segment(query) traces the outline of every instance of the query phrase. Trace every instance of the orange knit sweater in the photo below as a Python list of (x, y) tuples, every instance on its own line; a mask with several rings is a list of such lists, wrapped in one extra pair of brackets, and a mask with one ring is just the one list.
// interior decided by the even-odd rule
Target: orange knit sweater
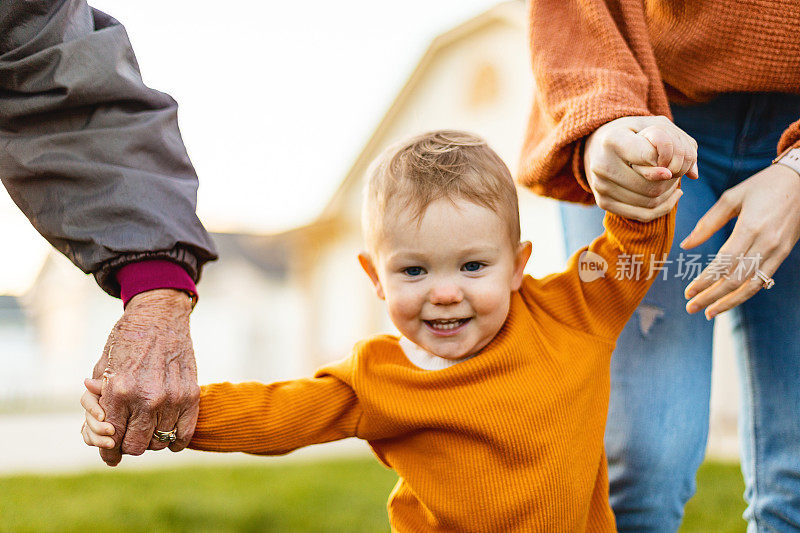
[[(443, 370), (424, 370), (412, 365), (393, 336), (380, 336), (358, 343), (350, 357), (320, 369), (314, 377), (266, 385), (257, 383), (207, 385), (202, 388), (199, 419), (190, 447), (201, 450), (246, 452), (256, 454), (284, 454), (303, 446), (350, 437), (366, 439), (382, 463), (396, 471), (400, 478), (388, 501), (392, 530), (404, 532), (459, 531), (538, 532), (615, 531), (614, 518), (608, 502), (608, 484), (603, 442), (609, 392), (609, 361), (617, 337), (649, 287), (651, 253), (661, 259), (671, 245), (675, 212), (647, 224), (606, 215), (606, 232), (588, 247), (609, 263), (606, 275), (592, 281), (580, 281), (579, 253), (572, 257), (566, 271), (539, 280), (526, 276), (522, 288), (513, 294), (509, 315), (501, 331), (478, 355)], [(625, 266), (641, 263), (641, 277)]]
[[(604, 123), (626, 115), (670, 115), (668, 101), (687, 103), (705, 101), (719, 93), (766, 91), (800, 93), (800, 1), (796, 0), (578, 0), (530, 0), (530, 42), (536, 88), (518, 179), (537, 193), (565, 200), (594, 203), (582, 171), (581, 141)], [(800, 120), (785, 130), (775, 153), (800, 144)]]

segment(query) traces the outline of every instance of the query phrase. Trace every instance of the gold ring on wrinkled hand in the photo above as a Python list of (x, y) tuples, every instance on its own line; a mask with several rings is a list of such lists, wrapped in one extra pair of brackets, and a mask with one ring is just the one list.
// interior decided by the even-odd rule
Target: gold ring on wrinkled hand
[(762, 281), (762, 285), (765, 290), (771, 289), (775, 285), (774, 279), (768, 276), (762, 271), (757, 269), (755, 273), (756, 277), (757, 277)]
[(153, 437), (158, 441), (164, 443), (174, 443), (177, 439), (176, 432), (177, 434), (177, 428), (173, 428), (172, 430), (168, 432), (157, 430), (154, 431)]

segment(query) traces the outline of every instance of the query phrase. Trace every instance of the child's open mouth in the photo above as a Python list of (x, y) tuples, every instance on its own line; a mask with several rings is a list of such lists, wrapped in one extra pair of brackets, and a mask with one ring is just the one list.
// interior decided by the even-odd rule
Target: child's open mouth
[(456, 333), (463, 329), (463, 328), (472, 318), (462, 318), (460, 319), (425, 320), (423, 321), (429, 329), (435, 334), (442, 335), (451, 335)]

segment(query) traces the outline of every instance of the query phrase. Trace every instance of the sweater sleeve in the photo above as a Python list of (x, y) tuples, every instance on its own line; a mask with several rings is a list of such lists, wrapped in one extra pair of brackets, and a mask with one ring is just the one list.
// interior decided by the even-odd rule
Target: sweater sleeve
[(355, 436), (362, 410), (353, 389), (343, 381), (329, 374), (318, 374), (314, 377), (265, 385), (253, 382), (237, 384), (225, 383), (206, 385), (201, 388), (200, 410), (195, 432), (188, 448), (224, 452), (236, 451), (262, 455), (280, 455), (308, 445), (327, 442)]
[(582, 169), (582, 141), (600, 126), (612, 120), (626, 116), (657, 115), (670, 116), (668, 101), (649, 38), (643, 2), (634, 0), (531, 0), (529, 11), (530, 42), (535, 88), (533, 102), (520, 162), (519, 181), (538, 194), (575, 202), (594, 203)]
[(670, 213), (654, 221), (644, 223), (624, 218), (607, 212), (604, 221), (605, 232), (588, 246), (576, 252), (569, 260), (566, 271), (538, 280), (526, 276), (522, 291), (530, 295), (536, 306), (558, 321), (572, 328), (616, 342), (617, 338), (657, 276), (665, 274), (668, 267), (667, 256), (673, 240), (675, 212), (674, 208)]

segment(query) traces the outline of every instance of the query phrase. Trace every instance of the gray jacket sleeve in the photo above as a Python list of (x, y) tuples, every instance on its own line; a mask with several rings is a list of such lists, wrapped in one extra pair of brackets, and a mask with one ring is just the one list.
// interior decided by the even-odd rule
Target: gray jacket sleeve
[(169, 96), (144, 86), (125, 28), (111, 17), (88, 6), (84, 0), (0, 0), (0, 178), (13, 199), (38, 231), (54, 246), (85, 272), (94, 274), (99, 285), (112, 296), (120, 293), (113, 271), (126, 264), (148, 259), (167, 259), (180, 264), (196, 282), (204, 263), (216, 258), (213, 243), (195, 214), (198, 180), (185, 149), (177, 125), (177, 103)]

